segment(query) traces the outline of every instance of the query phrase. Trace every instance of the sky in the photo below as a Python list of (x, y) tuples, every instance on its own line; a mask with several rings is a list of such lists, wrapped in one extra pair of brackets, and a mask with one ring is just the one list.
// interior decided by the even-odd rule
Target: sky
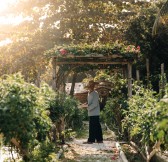
[[(9, 5), (13, 5), (18, 1), (16, 0), (0, 0), (0, 25), (11, 24), (13, 24), (21, 22), (21, 17), (15, 17), (15, 18), (11, 16), (7, 17), (3, 16), (7, 13), (5, 12), (9, 12)], [(5, 39), (0, 41), (0, 46), (1, 46), (11, 43), (11, 40), (8, 38)]]
[(9, 9), (9, 5), (13, 5), (18, 1), (16, 0), (0, 0), (0, 24), (16, 24), (14, 23), (19, 24), (17, 23), (21, 22), (22, 18), (21, 16), (15, 17), (11, 16), (13, 15), (6, 17), (5, 18), (6, 11), (7, 13), (10, 12)]
[(3, 12), (7, 11), (9, 5), (15, 4), (17, 1), (18, 0), (0, 0), (0, 13)]

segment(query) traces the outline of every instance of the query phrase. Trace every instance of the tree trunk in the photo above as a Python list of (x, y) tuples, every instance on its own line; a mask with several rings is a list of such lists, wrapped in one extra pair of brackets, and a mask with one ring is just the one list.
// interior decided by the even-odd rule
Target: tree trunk
[(70, 92), (70, 96), (72, 96), (72, 98), (74, 94), (74, 90), (77, 77), (77, 73), (74, 73), (72, 80), (72, 83)]

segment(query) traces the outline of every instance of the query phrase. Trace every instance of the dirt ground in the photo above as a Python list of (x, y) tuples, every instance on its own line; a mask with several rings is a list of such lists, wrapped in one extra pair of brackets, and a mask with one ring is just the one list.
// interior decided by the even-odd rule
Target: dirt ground
[(104, 141), (103, 143), (83, 144), (83, 142), (87, 141), (88, 132), (86, 128), (86, 132), (80, 137), (76, 137), (73, 141), (67, 142), (67, 146), (64, 152), (63, 156), (60, 160), (60, 162), (122, 162), (120, 155), (120, 150), (116, 146), (115, 136), (113, 132), (111, 131), (103, 131), (103, 135)]
[(104, 141), (104, 143), (102, 144), (95, 143), (93, 144), (84, 144), (82, 143), (86, 140), (84, 139), (77, 139), (70, 143), (69, 142), (67, 149), (64, 153), (64, 158), (60, 160), (64, 162), (122, 162), (119, 155), (119, 150), (116, 148), (115, 141)]

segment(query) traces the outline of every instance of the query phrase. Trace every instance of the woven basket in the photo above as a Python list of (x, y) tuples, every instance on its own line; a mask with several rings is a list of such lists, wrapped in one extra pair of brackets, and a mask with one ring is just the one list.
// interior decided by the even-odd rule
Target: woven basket
[(85, 92), (81, 93), (76, 93), (75, 92), (74, 97), (80, 101), (82, 103), (86, 103), (87, 102), (87, 98), (88, 92)]

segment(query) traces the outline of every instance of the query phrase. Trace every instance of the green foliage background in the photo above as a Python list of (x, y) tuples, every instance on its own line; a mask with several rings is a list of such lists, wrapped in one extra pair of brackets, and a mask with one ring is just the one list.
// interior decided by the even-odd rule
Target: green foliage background
[(5, 144), (11, 144), (11, 139), (14, 138), (19, 143), (20, 147), (19, 154), (23, 154), (23, 150), (32, 151), (36, 143), (46, 139), (47, 136), (47, 132), (49, 132), (51, 121), (48, 115), (47, 107), (48, 109), (48, 104), (45, 100), (44, 91), (42, 93), (34, 84), (26, 83), (20, 74), (15, 74), (10, 76), (4, 75), (6, 76), (1, 77), (0, 82), (1, 91), (0, 100), (0, 120), (1, 124), (0, 127), (0, 131), (4, 136)]
[(166, 125), (167, 125), (168, 121), (167, 115), (168, 111), (167, 109), (168, 103), (162, 102), (164, 101), (159, 101), (158, 97), (156, 94), (156, 92), (151, 89), (144, 88), (142, 85), (139, 86), (135, 84), (134, 89), (135, 93), (132, 98), (129, 99), (128, 104), (128, 108), (129, 109), (124, 112), (125, 116), (123, 122), (123, 129), (127, 129), (130, 139), (128, 140), (131, 140), (135, 142), (141, 150), (145, 153), (145, 146), (152, 148), (157, 141), (161, 142), (162, 146), (161, 146), (164, 151), (167, 146), (168, 140), (168, 129)]
[(49, 133), (53, 124), (61, 117), (65, 118), (66, 125), (66, 129), (72, 128), (72, 130), (82, 128), (82, 122), (83, 112), (78, 109), (77, 105), (77, 101), (69, 96), (55, 93), (46, 83), (42, 83), (39, 88), (33, 84), (25, 82), (21, 74), (18, 73), (13, 75), (5, 75), (0, 78), (0, 120), (1, 124), (0, 127), (0, 131), (3, 135), (3, 139), (6, 146), (11, 145), (17, 147), (11, 143), (11, 139), (15, 139), (19, 145), (18, 152), (23, 158), (23, 160), (28, 161), (32, 160), (39, 161), (47, 161), (52, 159), (54, 154), (56, 153), (55, 150), (56, 145), (49, 140)]

